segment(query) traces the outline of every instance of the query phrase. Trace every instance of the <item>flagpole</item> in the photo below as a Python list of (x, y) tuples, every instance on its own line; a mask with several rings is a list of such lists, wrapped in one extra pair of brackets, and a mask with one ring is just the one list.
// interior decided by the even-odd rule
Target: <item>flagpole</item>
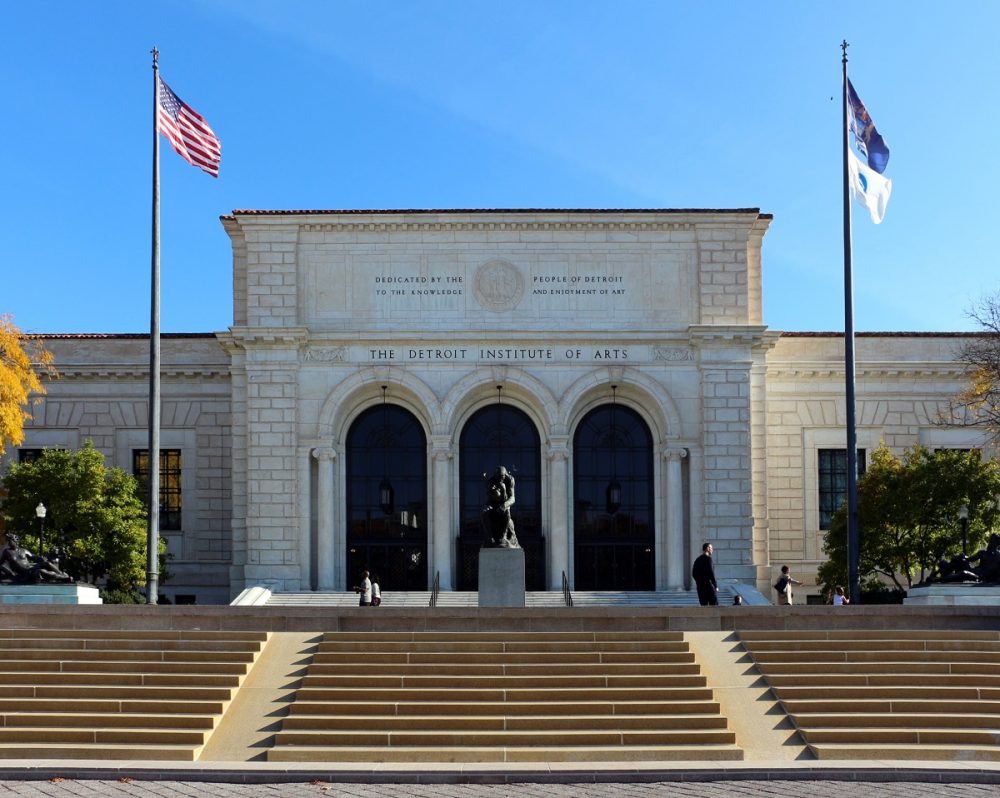
[(153, 149), (151, 303), (148, 430), (148, 444), (147, 457), (149, 484), (148, 503), (147, 556), (147, 583), (146, 604), (157, 604), (159, 575), (158, 568), (159, 534), (160, 430), (160, 247), (159, 222), (160, 211), (159, 178), (159, 98), (158, 51), (154, 46), (152, 53), (153, 85)]
[(847, 51), (848, 45), (845, 39), (842, 43), (842, 60), (843, 82), (842, 113), (843, 197), (845, 334), (845, 358), (847, 453), (847, 517), (848, 533), (847, 548), (849, 596), (852, 604), (860, 603), (859, 556), (860, 539), (858, 522), (856, 409), (855, 386), (855, 347), (853, 309), (852, 240), (849, 159)]

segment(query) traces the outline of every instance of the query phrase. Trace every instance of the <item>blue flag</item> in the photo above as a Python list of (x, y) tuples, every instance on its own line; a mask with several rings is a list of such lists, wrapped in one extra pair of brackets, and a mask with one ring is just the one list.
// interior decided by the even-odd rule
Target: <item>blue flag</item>
[(848, 79), (849, 117), (849, 125), (859, 151), (864, 155), (870, 168), (879, 174), (883, 173), (887, 165), (889, 157), (889, 149), (881, 135), (877, 132), (873, 120)]

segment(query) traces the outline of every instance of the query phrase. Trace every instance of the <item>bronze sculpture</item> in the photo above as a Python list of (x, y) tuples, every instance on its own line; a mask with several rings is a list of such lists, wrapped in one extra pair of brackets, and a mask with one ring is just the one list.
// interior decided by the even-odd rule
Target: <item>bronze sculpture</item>
[(480, 514), (484, 533), (483, 548), (520, 548), (518, 543), (510, 510), (515, 501), (515, 480), (505, 467), (500, 464), (487, 482), (487, 503)]
[(21, 547), (19, 535), (10, 531), (6, 534), (7, 544), (0, 552), (0, 584), (74, 583), (74, 579), (59, 568), (58, 561), (54, 562), (40, 555), (34, 554), (26, 548)]

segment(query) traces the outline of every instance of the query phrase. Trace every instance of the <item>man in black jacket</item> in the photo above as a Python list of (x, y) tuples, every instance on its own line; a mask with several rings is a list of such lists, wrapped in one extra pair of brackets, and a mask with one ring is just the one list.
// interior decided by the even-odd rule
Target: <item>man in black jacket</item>
[(692, 577), (697, 587), (699, 601), (702, 606), (718, 605), (717, 593), (718, 589), (714, 573), (714, 566), (712, 558), (713, 550), (712, 544), (705, 542), (702, 547), (703, 553), (695, 559), (692, 569)]

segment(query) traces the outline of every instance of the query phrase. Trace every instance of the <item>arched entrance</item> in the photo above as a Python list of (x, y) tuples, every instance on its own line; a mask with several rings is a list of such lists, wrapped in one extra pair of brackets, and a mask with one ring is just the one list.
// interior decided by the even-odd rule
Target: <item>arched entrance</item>
[(366, 410), (353, 423), (347, 436), (346, 455), (346, 571), (348, 584), (357, 584), (363, 568), (379, 575), (383, 590), (427, 590), (427, 459), (426, 438), (422, 427), (413, 414), (398, 405), (384, 404)]
[[(573, 455), (575, 588), (581, 590), (655, 590), (655, 530), (652, 437), (644, 420), (631, 408), (609, 404), (594, 409), (582, 419), (575, 432)], [(612, 483), (618, 486), (618, 494), (613, 490)]]
[(545, 590), (545, 558), (544, 541), (541, 534), (541, 492), (540, 437), (535, 425), (524, 412), (511, 406), (498, 403), (476, 412), (464, 426), (460, 438), (460, 534), (458, 544), (457, 584), (459, 590), (478, 590), (478, 555), (484, 537), (481, 526), (480, 513), (486, 500), (485, 477), (491, 475), (499, 464), (506, 466), (516, 480), (516, 501), (512, 511), (518, 540), (525, 553), (526, 590)]

